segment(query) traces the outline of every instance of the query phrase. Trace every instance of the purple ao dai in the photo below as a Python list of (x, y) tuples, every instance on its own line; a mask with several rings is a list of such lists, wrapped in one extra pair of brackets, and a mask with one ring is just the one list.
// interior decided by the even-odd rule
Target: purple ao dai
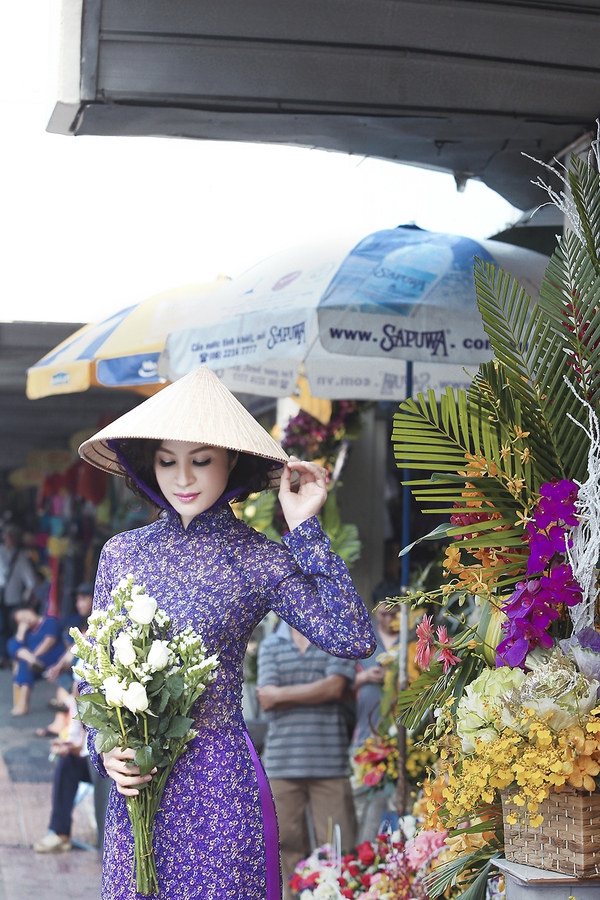
[[(110, 591), (130, 572), (172, 618), (174, 632), (190, 625), (202, 634), (208, 651), (219, 655), (217, 677), (194, 708), (199, 733), (172, 772), (156, 820), (155, 843), (161, 900), (279, 900), (280, 894), (275, 833), (270, 833), (261, 810), (258, 763), (248, 747), (241, 705), (243, 656), (252, 631), (269, 610), (273, 610), (322, 649), (339, 657), (358, 658), (368, 656), (376, 646), (370, 621), (343, 562), (333, 552), (315, 517), (303, 523), (283, 538), (284, 546), (271, 542), (235, 517), (228, 504), (202, 513), (185, 530), (173, 511), (149, 526), (113, 537), (103, 549), (96, 582), (95, 609), (104, 609), (110, 602)], [(131, 882), (133, 841), (124, 799), (113, 786), (107, 815), (102, 900), (133, 900), (138, 897)], [(103, 767), (94, 750), (90, 735), (92, 759), (104, 775)]]

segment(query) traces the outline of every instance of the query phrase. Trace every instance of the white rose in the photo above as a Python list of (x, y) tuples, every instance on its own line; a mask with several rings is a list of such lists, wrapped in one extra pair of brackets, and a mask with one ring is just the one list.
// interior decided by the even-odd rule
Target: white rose
[(133, 682), (123, 691), (122, 700), (124, 706), (134, 713), (145, 711), (148, 707), (148, 698), (144, 686), (138, 682)]
[(157, 610), (157, 603), (153, 598), (146, 594), (140, 594), (135, 597), (132, 605), (129, 611), (129, 615), (132, 620), (138, 624), (143, 625), (148, 625), (152, 620)]
[(116, 658), (123, 666), (130, 667), (136, 660), (136, 653), (132, 641), (131, 636), (125, 632), (121, 632), (114, 641), (113, 645)]
[(124, 682), (120, 681), (117, 676), (108, 676), (103, 683), (103, 689), (107, 703), (113, 707), (119, 707), (123, 706)]
[(169, 646), (169, 642), (165, 640), (154, 640), (148, 653), (147, 662), (150, 668), (154, 671), (160, 671), (166, 667), (170, 659)]

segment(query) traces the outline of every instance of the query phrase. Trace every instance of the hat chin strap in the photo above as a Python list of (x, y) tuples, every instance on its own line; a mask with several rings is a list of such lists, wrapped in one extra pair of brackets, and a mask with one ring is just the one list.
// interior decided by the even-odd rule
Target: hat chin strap
[[(175, 512), (174, 507), (161, 497), (146, 484), (132, 468), (127, 459), (120, 449), (120, 443), (116, 440), (108, 440), (107, 445), (116, 455), (118, 461), (123, 469), (133, 480), (147, 496), (163, 509), (170, 510)], [(243, 488), (238, 487), (222, 494), (210, 507), (203, 511), (204, 512), (214, 509), (232, 500), (243, 491)]]

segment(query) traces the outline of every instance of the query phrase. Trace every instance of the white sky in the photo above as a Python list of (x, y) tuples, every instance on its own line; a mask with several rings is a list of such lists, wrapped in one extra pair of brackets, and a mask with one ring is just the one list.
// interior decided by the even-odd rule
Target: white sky
[(423, 228), (463, 234), (477, 239), (491, 236), (519, 217), (520, 212), (480, 182), (470, 181), (463, 195), (456, 192), (453, 176), (387, 162), (290, 147), (146, 138), (68, 137), (45, 133), (55, 97), (58, 0), (3, 0), (0, 15), (0, 141), (3, 177), (2, 216), (4, 227), (0, 273), (0, 320), (95, 321), (155, 293), (184, 284), (211, 280), (219, 274), (234, 276), (273, 252), (337, 234), (359, 238), (373, 231), (413, 221)]

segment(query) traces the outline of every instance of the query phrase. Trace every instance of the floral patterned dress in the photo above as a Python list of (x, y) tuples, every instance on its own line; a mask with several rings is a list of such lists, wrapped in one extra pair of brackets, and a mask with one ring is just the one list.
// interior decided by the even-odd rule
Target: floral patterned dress
[[(243, 656), (252, 631), (269, 610), (273, 610), (318, 646), (337, 657), (360, 658), (373, 653), (375, 641), (367, 613), (343, 562), (332, 552), (316, 518), (309, 519), (283, 538), (284, 546), (272, 542), (237, 519), (227, 504), (202, 513), (185, 530), (174, 511), (149, 526), (114, 536), (103, 548), (96, 583), (94, 608), (103, 610), (110, 602), (110, 592), (129, 572), (172, 618), (174, 632), (190, 625), (202, 634), (209, 653), (218, 653), (220, 662), (215, 683), (211, 684), (194, 709), (198, 734), (172, 772), (156, 820), (155, 843), (161, 900), (280, 900), (280, 889), (277, 830), (272, 799), (261, 765), (245, 729), (241, 705)], [(138, 897), (132, 882), (133, 839), (124, 799), (113, 786), (107, 814), (102, 889), (102, 900), (133, 900)], [(93, 732), (89, 739), (92, 759), (102, 774), (106, 774), (93, 746)]]

